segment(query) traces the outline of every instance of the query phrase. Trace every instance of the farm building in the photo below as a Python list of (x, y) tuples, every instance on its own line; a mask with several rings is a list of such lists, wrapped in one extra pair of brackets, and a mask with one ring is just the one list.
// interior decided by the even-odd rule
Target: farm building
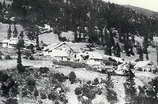
[[(10, 39), (5, 39), (0, 42), (1, 46), (4, 48), (15, 48), (17, 43), (18, 43), (18, 38), (12, 38)], [(31, 44), (35, 45), (35, 43), (29, 40), (24, 39), (26, 40), (24, 40), (24, 45), (27, 46), (29, 46)]]
[(89, 56), (89, 60), (88, 58), (87, 63), (89, 65), (101, 65), (103, 61), (103, 56), (100, 54), (96, 52), (88, 52)]
[(10, 39), (6, 39), (1, 42), (2, 47), (5, 48), (14, 48), (16, 45), (18, 41), (18, 39), (14, 38)]
[(60, 43), (56, 43), (49, 45), (43, 49), (43, 52), (44, 56), (52, 56), (50, 57), (54, 58), (58, 60), (67, 61), (71, 59), (72, 59), (73, 55), (74, 55), (74, 51), (73, 50), (69, 45), (64, 42)]
[(74, 41), (74, 32), (70, 31), (66, 32), (62, 32), (60, 35), (61, 37), (66, 39), (68, 41)]
[(137, 71), (151, 72), (153, 72), (157, 71), (157, 69), (155, 65), (154, 66), (153, 62), (149, 61), (140, 61), (136, 63), (134, 67)]

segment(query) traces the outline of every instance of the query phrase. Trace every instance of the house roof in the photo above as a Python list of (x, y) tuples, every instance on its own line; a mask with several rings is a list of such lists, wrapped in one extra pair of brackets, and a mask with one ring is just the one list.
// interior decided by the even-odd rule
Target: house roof
[(9, 41), (10, 40), (6, 39), (1, 42), (3, 43), (8, 43)]
[(136, 63), (135, 68), (140, 67), (145, 67), (149, 65), (153, 65), (154, 64), (150, 61), (140, 61)]
[(57, 57), (69, 57), (69, 54), (65, 51), (55, 50), (52, 52), (52, 56)]
[(6, 39), (1, 42), (4, 43), (8, 43), (13, 44), (17, 44), (18, 40), (19, 39), (12, 38), (10, 39)]
[(88, 52), (88, 53), (90, 57), (88, 58), (95, 59), (103, 59), (103, 56), (97, 52)]
[(74, 51), (67, 43), (63, 42), (59, 43), (54, 43), (50, 45), (49, 45), (45, 48), (43, 49), (46, 50), (55, 50), (64, 45), (68, 46), (70, 49), (70, 50)]
[[(3, 43), (16, 44), (18, 43), (18, 38), (13, 38), (9, 39), (6, 39), (0, 42)], [(25, 42), (25, 44), (35, 44), (35, 43), (29, 40), (24, 40)]]

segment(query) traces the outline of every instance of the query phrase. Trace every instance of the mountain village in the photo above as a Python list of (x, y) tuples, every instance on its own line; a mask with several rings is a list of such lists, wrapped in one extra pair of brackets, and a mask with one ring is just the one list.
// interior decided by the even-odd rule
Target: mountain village
[(158, 100), (158, 30), (158, 19), (156, 13), (149, 11), (141, 14), (137, 10), (129, 8), (125, 6), (119, 5), (101, 0), (33, 0), (35, 1), (27, 0), (4, 0), (0, 1), (0, 104), (157, 104)]

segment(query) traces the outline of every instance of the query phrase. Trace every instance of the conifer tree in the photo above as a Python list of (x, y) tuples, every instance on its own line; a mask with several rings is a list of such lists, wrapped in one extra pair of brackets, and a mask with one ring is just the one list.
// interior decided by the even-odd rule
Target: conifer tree
[(17, 44), (17, 56), (18, 54), (17, 63), (17, 69), (19, 73), (23, 72), (24, 70), (24, 68), (22, 64), (22, 60), (21, 56), (22, 52), (21, 54), (21, 48), (23, 47), (22, 43), (23, 45), (23, 40), (19, 39), (18, 43)]
[(2, 9), (2, 3), (0, 1), (0, 21), (2, 21), (2, 11), (3, 7)]
[(119, 43), (116, 43), (115, 47), (114, 48), (114, 54), (116, 57), (120, 57), (121, 55), (121, 49), (119, 45)]
[(24, 72), (24, 68), (22, 64), (22, 60), (21, 53), (22, 55), (21, 49), (24, 48), (24, 42), (23, 35), (23, 31), (22, 31), (19, 36), (17, 46), (16, 45), (17, 51), (17, 56), (18, 54), (17, 63), (17, 69), (19, 73)]
[(7, 39), (10, 39), (11, 37), (12, 30), (11, 29), (11, 24), (9, 24), (9, 26), (7, 34)]
[(18, 32), (15, 24), (14, 24), (13, 36), (15, 39), (18, 35)]

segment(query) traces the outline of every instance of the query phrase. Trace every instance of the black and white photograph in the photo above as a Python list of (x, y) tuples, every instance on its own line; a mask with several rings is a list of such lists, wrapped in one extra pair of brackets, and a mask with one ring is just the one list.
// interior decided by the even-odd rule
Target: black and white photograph
[(158, 0), (0, 0), (0, 104), (158, 104)]

